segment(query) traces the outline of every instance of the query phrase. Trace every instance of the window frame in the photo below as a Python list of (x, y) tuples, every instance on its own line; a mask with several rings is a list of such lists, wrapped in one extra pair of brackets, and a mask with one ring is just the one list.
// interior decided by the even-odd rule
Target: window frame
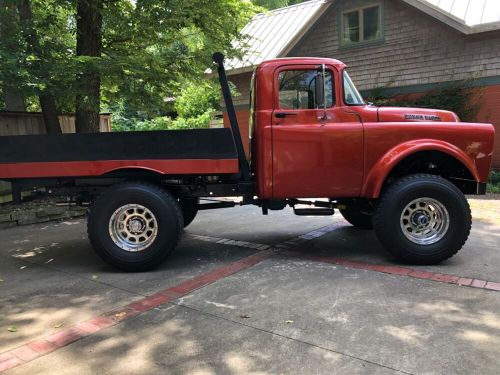
[[(359, 92), (359, 91), (352, 81), (350, 77), (347, 72), (347, 68), (344, 68), (341, 72), (340, 77), (341, 75), (342, 89), (342, 96), (343, 104), (346, 106), (362, 106), (366, 105), (366, 102)], [(345, 74), (347, 74), (349, 78), (349, 79), (359, 95), (363, 102), (359, 104), (351, 104), (347, 103), (346, 96), (345, 86), (344, 81)]]
[[(339, 13), (339, 18), (338, 22), (339, 28), (339, 45), (344, 48), (349, 47), (353, 47), (366, 45), (374, 43), (378, 43), (384, 40), (384, 31), (383, 2), (372, 2), (366, 4), (344, 9)], [(370, 8), (378, 6), (379, 12), (378, 22), (380, 29), (380, 36), (377, 38), (369, 40), (364, 40), (364, 10)], [(344, 41), (344, 15), (351, 13), (356, 11), (358, 15), (359, 29), (359, 40), (356, 42)]]
[[(279, 93), (280, 95), (279, 84), (279, 77), (282, 72), (291, 71), (297, 71), (301, 70), (306, 71), (316, 70), (321, 66), (315, 65), (287, 65), (281, 67), (275, 71), (275, 90), (272, 90), (275, 92), (274, 97), (274, 110), (293, 111), (317, 111), (322, 109), (324, 107), (318, 108), (283, 108), (280, 106)], [(336, 107), (339, 99), (338, 100), (336, 89), (336, 70), (327, 64), (325, 67), (325, 73), (330, 72), (332, 76), (332, 105), (325, 108), (330, 109)]]

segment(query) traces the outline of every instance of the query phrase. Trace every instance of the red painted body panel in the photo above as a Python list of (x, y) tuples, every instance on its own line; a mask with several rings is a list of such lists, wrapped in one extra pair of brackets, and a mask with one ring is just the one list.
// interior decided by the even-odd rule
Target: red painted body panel
[[(427, 125), (429, 129), (413, 128), (407, 123), (366, 123), (365, 128), (365, 168), (367, 172), (364, 181), (361, 196), (371, 198), (377, 198), (379, 194), (386, 177), (395, 166), (405, 158), (419, 151), (439, 151), (452, 156), (463, 164), (469, 170), (476, 181), (481, 182), (486, 182), (490, 166), (491, 158), (482, 152), (492, 148), (490, 128), (486, 127), (482, 134), (476, 134), (478, 129), (474, 129), (473, 135), (470, 141), (456, 133), (451, 134), (447, 137), (439, 136), (447, 140), (440, 140), (433, 138), (424, 138), (441, 131), (434, 126)], [(464, 147), (466, 151), (456, 145), (457, 143)], [(446, 126), (446, 122), (441, 125)], [(479, 124), (471, 124), (476, 126)]]
[[(363, 127), (359, 117), (341, 107), (332, 107), (326, 109), (326, 119), (322, 109), (279, 109), (278, 95), (274, 94), (274, 109), (272, 121), (273, 163), (273, 198), (314, 197), (350, 197), (359, 196), (361, 184), (363, 177)], [(292, 69), (300, 70), (305, 69), (313, 70), (317, 68), (317, 63), (313, 65), (308, 64), (282, 65), (274, 70), (274, 87), (278, 87), (279, 83), (278, 76), (281, 71)], [(278, 112), (292, 113), (294, 115), (283, 118), (275, 117)], [(339, 86), (335, 85), (336, 96), (340, 95)], [(334, 66), (328, 64), (327, 69), (335, 70)]]
[(415, 108), (393, 107), (382, 107), (378, 109), (378, 122), (414, 122), (431, 121), (454, 122), (458, 122), (459, 120), (458, 116), (454, 113), (450, 111), (430, 109), (426, 108)]
[(264, 65), (260, 65), (256, 70), (255, 77), (255, 85), (256, 89), (255, 102), (254, 125), (251, 131), (252, 169), (257, 182), (257, 195), (263, 199), (268, 199), (272, 197), (272, 173), (273, 169), (272, 158), (272, 129), (271, 124), (273, 104), (273, 84), (272, 79), (268, 79), (270, 73), (272, 78), (273, 69), (269, 68)]
[(140, 169), (167, 175), (198, 174), (228, 174), (237, 173), (239, 169), (238, 160), (234, 159), (201, 160), (197, 159), (181, 159), (179, 160), (145, 160), (123, 161), (118, 160), (102, 161), (55, 162), (25, 163), (0, 164), (0, 177), (4, 179), (31, 178), (79, 177), (100, 176), (115, 171), (125, 169)]
[[(452, 112), (440, 110), (412, 108), (379, 108), (372, 106), (349, 106), (343, 101), (341, 73), (346, 66), (338, 60), (310, 58), (287, 58), (264, 62), (256, 70), (256, 99), (255, 124), (252, 136), (252, 145), (254, 165), (260, 198), (325, 197), (335, 198), (360, 196), (371, 198), (378, 197), (385, 179), (398, 162), (416, 152), (431, 150), (443, 152), (457, 159), (468, 169), (477, 182), (486, 182), (491, 164), (495, 129), (489, 124), (459, 123), (458, 117)], [(335, 73), (336, 106), (327, 110), (328, 120), (320, 121), (323, 110), (282, 110), (296, 115), (277, 119), (275, 114), (278, 110), (277, 91), (277, 75), (280, 70), (292, 67), (305, 69), (318, 68), (323, 63)]]

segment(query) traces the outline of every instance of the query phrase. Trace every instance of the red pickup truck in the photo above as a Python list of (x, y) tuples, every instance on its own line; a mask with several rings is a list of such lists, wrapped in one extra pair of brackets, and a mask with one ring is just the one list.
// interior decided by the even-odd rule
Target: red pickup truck
[[(435, 264), (452, 256), (466, 243), (471, 227), (471, 212), (464, 194), (484, 194), (492, 158), (494, 128), (491, 124), (462, 123), (454, 113), (442, 110), (407, 108), (380, 108), (365, 103), (352, 82), (342, 61), (323, 58), (285, 58), (265, 62), (256, 67), (251, 84), (250, 158), (245, 153), (234, 109), (223, 64), (223, 56), (217, 52), (214, 56), (231, 127), (224, 129), (96, 134), (78, 134), (0, 137), (0, 179), (11, 181), (18, 189), (43, 187), (52, 194), (68, 197), (72, 203), (91, 206), (88, 221), (89, 238), (96, 252), (107, 262), (123, 270), (132, 271), (151, 269), (163, 261), (175, 247), (184, 228), (192, 221), (200, 210), (251, 204), (261, 207), (263, 214), (291, 206), (298, 215), (332, 215), (335, 209), (355, 227), (374, 230), (383, 246), (400, 261), (421, 264)], [(241, 196), (239, 201), (216, 198)]]

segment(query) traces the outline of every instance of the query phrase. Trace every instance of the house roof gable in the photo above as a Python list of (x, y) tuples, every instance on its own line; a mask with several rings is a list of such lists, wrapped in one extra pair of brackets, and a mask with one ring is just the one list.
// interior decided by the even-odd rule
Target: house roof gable
[[(264, 61), (285, 56), (300, 40), (328, 8), (332, 4), (338, 0), (311, 0), (291, 6), (278, 9), (269, 12), (257, 14), (243, 29), (241, 33), (248, 38), (245, 54), (242, 59), (233, 59), (227, 62), (228, 74), (237, 74), (250, 71)], [(500, 7), (499, 0), (399, 0), (427, 14), (466, 35), (475, 34), (489, 31), (500, 30)]]
[(412, 6), (457, 30), (468, 35), (497, 30), (500, 30), (500, 5), (498, 0), (400, 0)]
[(328, 7), (331, 0), (312, 0), (291, 6), (274, 10), (269, 12), (257, 14), (243, 29), (241, 34), (248, 39), (246, 43), (246, 51), (242, 59), (233, 59), (227, 62), (229, 74), (241, 73), (250, 70), (255, 66), (264, 61), (285, 55), (296, 44)]

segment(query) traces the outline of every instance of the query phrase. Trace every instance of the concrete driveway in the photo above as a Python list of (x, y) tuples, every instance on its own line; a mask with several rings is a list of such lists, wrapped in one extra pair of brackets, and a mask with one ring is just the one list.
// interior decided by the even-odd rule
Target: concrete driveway
[(500, 369), (500, 206), (497, 201), (483, 205), (476, 200), (473, 204), (475, 220), (470, 240), (457, 256), (439, 266), (423, 267), (396, 264), (378, 243), (373, 232), (353, 229), (337, 214), (333, 217), (296, 217), (288, 210), (261, 216), (258, 208), (248, 207), (202, 212), (186, 231), (178, 249), (166, 263), (153, 272), (129, 274), (111, 269), (95, 256), (88, 244), (84, 220), (19, 227), (0, 231), (0, 370), (10, 374), (81, 374), (110, 373), (144, 374), (157, 373), (180, 374), (387, 374), (498, 374)]

